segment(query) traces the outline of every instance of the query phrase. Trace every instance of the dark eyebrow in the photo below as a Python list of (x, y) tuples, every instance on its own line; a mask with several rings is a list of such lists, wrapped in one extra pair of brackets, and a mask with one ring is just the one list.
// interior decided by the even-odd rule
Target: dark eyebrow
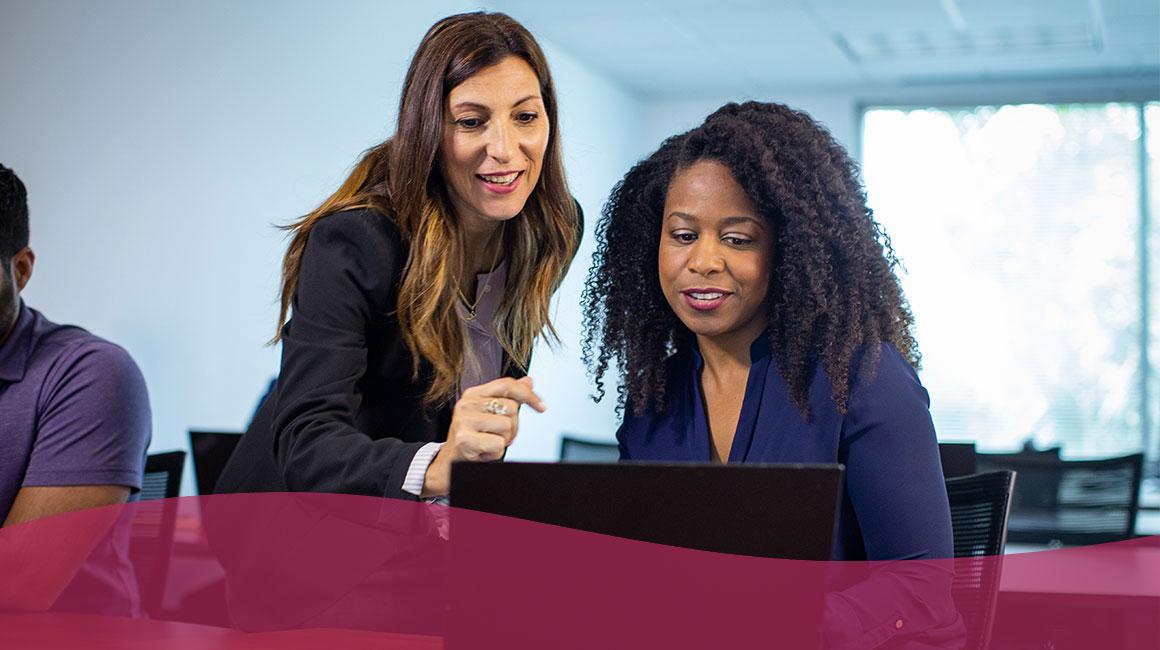
[(460, 102), (450, 107), (452, 110), (466, 108), (473, 108), (484, 111), (488, 111), (490, 109), (488, 107), (477, 103), (471, 102)]
[[(450, 107), (453, 110), (457, 109), (470, 108), (485, 111), (489, 111), (490, 107), (473, 102), (460, 102)], [(541, 96), (533, 94), (522, 98), (512, 104), (513, 108), (518, 106), (530, 100), (539, 100)]]
[(539, 95), (532, 94), (534, 95), (529, 95), (520, 99), (512, 104), (513, 108), (522, 104), (530, 100), (536, 100), (541, 99)]
[(749, 216), (731, 216), (733, 217), (728, 217), (722, 220), (722, 225), (727, 226), (734, 225), (740, 223), (751, 222), (764, 229), (766, 224), (762, 220)]
[[(756, 224), (760, 228), (765, 229), (765, 224), (759, 219), (749, 216), (733, 216), (722, 219), (721, 226), (729, 226), (749, 222)], [(674, 210), (669, 216), (678, 218), (684, 221), (699, 221), (696, 216)]]

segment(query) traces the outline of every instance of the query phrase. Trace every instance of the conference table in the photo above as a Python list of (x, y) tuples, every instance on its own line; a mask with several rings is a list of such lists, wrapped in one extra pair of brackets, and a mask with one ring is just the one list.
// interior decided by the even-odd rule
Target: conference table
[[(1092, 547), (1085, 550), (1071, 570), (1060, 572), (1057, 553), (1075, 552), (1078, 548), (1010, 556), (1004, 561), (994, 634), (995, 648), (1038, 647), (1061, 636), (1068, 642), (1054, 647), (1084, 647), (1087, 642), (1100, 644), (1091, 647), (1160, 647), (1160, 540), (1154, 545)], [(444, 646), (442, 637), (332, 628), (317, 628), (255, 633), (192, 623), (53, 612), (43, 613), (0, 613), (0, 648), (26, 648), (30, 650), (79, 647), (98, 649), (258, 650), (265, 648), (289, 649), (333, 647), (396, 650), (440, 650)], [(1150, 638), (1156, 639), (1155, 646), (1140, 642)], [(1108, 639), (1109, 632), (1123, 637)]]
[[(1142, 540), (1101, 545), (1081, 550), (1076, 548), (1052, 549), (1044, 545), (1007, 544), (996, 611), (993, 650), (1012, 648), (1160, 648), (1160, 492), (1158, 483), (1153, 478), (1147, 489), (1142, 489), (1135, 530)], [(1027, 635), (1032, 629), (1038, 636)]]
[(1026, 647), (1148, 649), (1160, 648), (1160, 537), (1081, 548), (1077, 547), (1029, 553), (1022, 552), (1005, 556), (1000, 581), (1000, 590), (996, 609), (993, 647), (997, 649)]
[(256, 633), (248, 633), (230, 629), (189, 623), (55, 612), (41, 613), (0, 613), (0, 648), (43, 650), (62, 648), (81, 648), (96, 650), (260, 650), (264, 649), (301, 650), (320, 648), (346, 648), (352, 650), (442, 650), (443, 638), (382, 632), (328, 628), (318, 628)]
[(1081, 560), (1072, 564), (1070, 571), (1058, 571), (1059, 561), (1052, 558), (1054, 554), (1078, 549), (1047, 550), (1029, 555), (1022, 553), (1017, 557), (1008, 557), (1003, 566), (1000, 587), (1000, 593), (1022, 593), (1049, 596), (1083, 595), (1098, 598), (1114, 598), (1123, 601), (1150, 601), (1153, 606), (1160, 607), (1160, 540), (1153, 546), (1137, 546), (1125, 548), (1115, 544), (1085, 548)]
[[(1042, 546), (1009, 545), (1002, 571), (995, 632), (1001, 650), (1004, 636), (1019, 639), (1013, 628), (1027, 629), (1027, 620), (1039, 621), (1048, 634), (1066, 629), (1077, 620), (1089, 620), (1091, 629), (1124, 629), (1128, 635), (1151, 635), (1160, 623), (1160, 537), (1153, 537), (1143, 544), (1094, 546), (1077, 556), (1082, 563), (1069, 562), (1070, 570), (1059, 570), (1058, 553), (1076, 552), (1072, 549), (1044, 551)], [(123, 648), (234, 649), (342, 647), (411, 650), (437, 650), (444, 646), (442, 637), (347, 629), (317, 628), (256, 633), (187, 622), (135, 619), (64, 613), (0, 613), (0, 648)], [(189, 588), (219, 584), (225, 575), (206, 547), (196, 515), (179, 519), (176, 550), (170, 570), (174, 582)], [(1146, 534), (1160, 532), (1160, 511), (1142, 511), (1137, 531)], [(164, 599), (175, 607), (186, 594), (170, 591)], [(1133, 637), (1116, 644), (1093, 647), (1133, 647)], [(1160, 649), (1160, 629), (1152, 647)], [(1037, 640), (1029, 647), (1043, 647)]]

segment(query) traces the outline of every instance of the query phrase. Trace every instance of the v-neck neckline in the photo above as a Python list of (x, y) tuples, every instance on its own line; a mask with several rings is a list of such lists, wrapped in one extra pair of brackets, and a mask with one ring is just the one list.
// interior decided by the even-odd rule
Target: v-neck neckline
[[(750, 350), (751, 361), (741, 409), (728, 456), (723, 462), (727, 464), (745, 462), (753, 439), (769, 367), (772, 357), (767, 334), (763, 332), (752, 344)], [(705, 363), (694, 343), (691, 389), (693, 409), (688, 440), (692, 443), (692, 457), (697, 461), (712, 462), (712, 441), (700, 378)]]

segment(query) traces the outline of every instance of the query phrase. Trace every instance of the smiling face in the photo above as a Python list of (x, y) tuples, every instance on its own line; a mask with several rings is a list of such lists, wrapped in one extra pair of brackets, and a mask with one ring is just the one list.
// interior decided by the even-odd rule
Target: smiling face
[(748, 346), (766, 327), (767, 300), (772, 268), (772, 234), (766, 219), (759, 215), (727, 167), (717, 161), (701, 160), (679, 171), (674, 177), (666, 194), (658, 258), (659, 279), (666, 300), (685, 326), (693, 332), (703, 344), (708, 339), (719, 345), (733, 347)]
[(439, 166), (454, 209), (465, 225), (477, 228), (512, 218), (522, 210), (538, 181), (549, 138), (550, 129), (538, 79), (532, 68), (521, 57), (509, 56), (496, 65), (483, 69), (450, 91), (446, 102), (444, 127), (439, 156)]

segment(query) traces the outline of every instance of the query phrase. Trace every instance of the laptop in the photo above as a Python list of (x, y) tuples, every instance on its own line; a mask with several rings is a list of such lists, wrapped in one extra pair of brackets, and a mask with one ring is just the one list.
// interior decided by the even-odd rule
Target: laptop
[(625, 538), (699, 550), (761, 557), (806, 560), (829, 560), (832, 554), (843, 468), (836, 464), (737, 465), (688, 463), (459, 463), (453, 464), (450, 500), (451, 506)]
[(215, 483), (243, 435), (239, 432), (201, 431), (189, 430), (189, 436), (198, 495), (213, 494)]
[(831, 559), (844, 469), (839, 465), (747, 465), (635, 463), (458, 463), (452, 466), (447, 615), (444, 646), (447, 650), (524, 647), (574, 649), (601, 647), (819, 647), (831, 562), (797, 562)]

